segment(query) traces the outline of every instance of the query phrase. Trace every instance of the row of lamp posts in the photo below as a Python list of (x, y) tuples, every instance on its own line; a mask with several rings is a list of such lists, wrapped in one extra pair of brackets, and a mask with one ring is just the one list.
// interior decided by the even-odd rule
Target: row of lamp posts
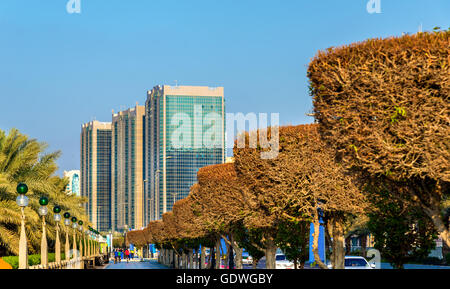
[[(97, 241), (99, 237), (99, 232), (89, 226), (87, 231), (83, 231), (83, 221), (79, 220), (68, 212), (63, 213), (66, 228), (65, 233), (65, 256), (66, 262), (70, 260), (69, 230), (71, 225), (73, 229), (73, 246), (72, 250), (74, 259), (83, 257), (84, 256), (89, 257), (94, 256), (100, 253), (99, 249), (99, 245)], [(21, 209), (21, 227), (19, 245), (19, 269), (28, 269), (28, 259), (27, 240), (25, 228), (25, 208), (30, 203), (26, 195), (28, 188), (26, 184), (21, 183), (17, 187), (17, 192), (19, 195), (16, 200), (16, 202)], [(46, 267), (48, 264), (48, 255), (46, 229), (46, 223), (45, 218), (48, 213), (48, 207), (49, 201), (47, 197), (41, 197), (39, 200), (40, 207), (38, 212), (42, 219), (41, 257), (41, 265)], [(60, 228), (59, 224), (61, 220), (61, 208), (56, 205), (53, 209), (56, 226), (55, 257), (55, 262), (60, 264), (61, 260)], [(81, 234), (81, 238), (79, 238), (79, 252), (77, 249), (77, 228)]]

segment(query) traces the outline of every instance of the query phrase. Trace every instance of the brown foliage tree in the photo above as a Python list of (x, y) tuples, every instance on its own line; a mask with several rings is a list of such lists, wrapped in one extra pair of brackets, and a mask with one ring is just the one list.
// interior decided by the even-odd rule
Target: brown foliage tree
[(245, 216), (246, 196), (246, 188), (239, 182), (233, 162), (205, 167), (200, 169), (198, 173), (199, 189), (196, 193), (192, 194), (192, 198), (197, 202), (197, 205), (201, 212), (199, 216), (205, 227), (212, 231), (217, 233), (234, 251), (236, 255), (236, 269), (242, 269), (242, 258), (243, 248), (240, 247), (236, 236), (236, 230), (239, 230)]
[[(319, 123), (321, 136), (335, 150), (337, 159), (350, 171), (359, 175), (359, 179), (364, 180), (374, 179), (390, 186), (396, 186), (401, 189), (391, 191), (407, 192), (433, 221), (436, 228), (446, 243), (450, 245), (450, 236), (441, 216), (441, 202), (449, 196), (450, 169), (450, 54), (450, 30), (441, 32), (423, 33), (395, 38), (375, 39), (321, 52), (310, 63), (308, 74), (311, 84), (311, 92), (314, 97), (314, 108), (315, 116)], [(392, 197), (402, 198), (401, 194)]]
[[(328, 224), (327, 228), (331, 229), (330, 234), (334, 237), (335, 253), (337, 259), (332, 261), (338, 268), (343, 267), (343, 232), (342, 225), (347, 215), (352, 214), (362, 213), (365, 206), (365, 200), (362, 194), (353, 184), (351, 178), (345, 175), (342, 167), (334, 161), (334, 157), (320, 137), (317, 130), (317, 125), (285, 126), (279, 129), (279, 152), (277, 157), (272, 159), (262, 159), (259, 153), (265, 149), (259, 146), (255, 149), (249, 148), (234, 148), (235, 164), (238, 177), (244, 182), (250, 193), (246, 224), (251, 227), (264, 229), (264, 240), (266, 248), (266, 262), (273, 262), (269, 267), (274, 265), (273, 255), (274, 257), (276, 247), (274, 241), (277, 226), (281, 220), (287, 219), (306, 220), (312, 220), (315, 225), (315, 232), (319, 232), (319, 219), (318, 208), (324, 211)], [(318, 235), (316, 234), (313, 246), (315, 250), (316, 260), (319, 260), (317, 249)], [(322, 268), (326, 268), (325, 264), (318, 262)]]

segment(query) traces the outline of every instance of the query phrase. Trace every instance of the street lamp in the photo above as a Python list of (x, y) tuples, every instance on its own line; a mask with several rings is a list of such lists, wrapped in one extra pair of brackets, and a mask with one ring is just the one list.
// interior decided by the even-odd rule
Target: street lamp
[(19, 195), (16, 200), (17, 205), (21, 208), (21, 227), (19, 245), (19, 269), (27, 269), (28, 267), (27, 241), (25, 227), (25, 215), (24, 210), (27, 205), (28, 207), (29, 200), (25, 195), (28, 191), (27, 185), (23, 183), (19, 183), (16, 190)]
[(39, 199), (40, 208), (38, 210), (39, 215), (42, 217), (42, 227), (41, 248), (41, 265), (46, 266), (48, 265), (48, 252), (47, 245), (46, 228), (46, 224), (45, 217), (48, 213), (48, 209), (47, 206), (49, 202), (48, 198), (44, 196)]
[(61, 220), (61, 214), (60, 216), (61, 208), (58, 206), (54, 206), (53, 210), (54, 214), (54, 220), (56, 224), (56, 232), (55, 251), (55, 261), (56, 263), (60, 263), (61, 262), (61, 258), (60, 239), (59, 224)]
[(73, 235), (73, 255), (75, 260), (78, 256), (77, 255), (77, 251), (76, 236), (77, 220), (77, 218), (76, 217), (72, 217), (72, 221)]
[(81, 234), (79, 242), (79, 250), (80, 254), (79, 254), (81, 258), (83, 255), (83, 221), (81, 220), (79, 220), (78, 225), (79, 225), (78, 228)]
[(70, 251), (69, 236), (69, 232), (68, 234), (70, 223), (71, 225), (70, 218), (70, 213), (66, 212), (65, 212), (63, 216), (65, 217), (64, 223), (66, 227), (65, 234), (65, 260), (69, 261), (70, 259)]

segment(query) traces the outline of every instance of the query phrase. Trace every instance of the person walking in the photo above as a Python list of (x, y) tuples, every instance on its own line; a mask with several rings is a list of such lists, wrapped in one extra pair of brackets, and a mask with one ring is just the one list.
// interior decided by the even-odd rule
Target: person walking
[(125, 256), (128, 264), (129, 261), (130, 253), (130, 252), (127, 248), (125, 252)]
[(120, 264), (122, 257), (122, 250), (121, 248), (118, 252), (118, 258)]
[(118, 255), (118, 251), (117, 248), (114, 252), (114, 264), (116, 264), (117, 263), (119, 254)]

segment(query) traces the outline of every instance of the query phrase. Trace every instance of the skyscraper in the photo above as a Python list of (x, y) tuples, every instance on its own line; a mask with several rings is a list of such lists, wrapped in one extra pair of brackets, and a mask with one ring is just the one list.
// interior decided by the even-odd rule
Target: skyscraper
[(144, 169), (143, 143), (144, 141), (143, 130), (145, 111), (145, 106), (138, 106), (112, 115), (112, 177), (111, 181), (112, 193), (112, 226), (115, 231), (125, 231), (128, 229), (141, 229), (144, 225), (144, 204), (143, 191)]
[(86, 197), (88, 201), (85, 207), (90, 220), (95, 228), (99, 231), (109, 231), (111, 228), (111, 123), (104, 123), (96, 121), (92, 121), (83, 125), (81, 133), (81, 196)]
[(161, 218), (163, 213), (171, 210), (174, 203), (188, 195), (191, 187), (197, 180), (197, 172), (199, 168), (206, 166), (225, 162), (225, 110), (224, 91), (223, 87), (213, 88), (207, 87), (177, 86), (173, 87), (164, 85), (154, 87), (148, 94), (146, 103), (145, 130), (145, 174), (146, 178), (145, 187), (145, 222)]

